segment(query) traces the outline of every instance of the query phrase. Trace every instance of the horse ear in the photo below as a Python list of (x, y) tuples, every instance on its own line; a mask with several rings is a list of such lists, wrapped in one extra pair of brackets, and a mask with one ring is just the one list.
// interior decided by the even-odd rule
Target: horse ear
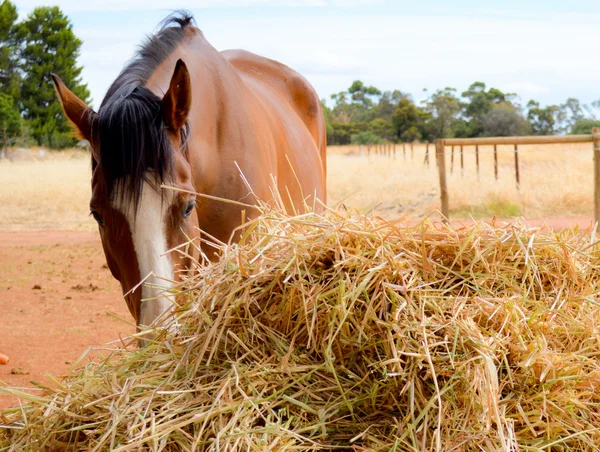
[(177, 131), (183, 127), (186, 123), (191, 104), (191, 84), (188, 70), (183, 60), (179, 59), (176, 64), (169, 88), (162, 100), (163, 119), (168, 128), (173, 131)]
[(97, 121), (97, 114), (80, 99), (68, 89), (62, 81), (57, 75), (52, 73), (52, 77), (55, 91), (65, 113), (78, 137), (86, 140), (93, 144), (92, 139), (93, 130)]

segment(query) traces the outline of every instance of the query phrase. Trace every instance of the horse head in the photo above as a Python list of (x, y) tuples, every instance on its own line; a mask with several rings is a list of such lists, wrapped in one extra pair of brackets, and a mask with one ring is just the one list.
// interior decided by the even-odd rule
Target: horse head
[[(187, 148), (189, 133), (187, 119), (191, 104), (191, 87), (189, 74), (184, 61), (178, 60), (168, 89), (162, 98), (138, 83), (123, 83), (118, 87), (113, 87), (97, 113), (91, 109), (68, 89), (57, 75), (53, 75), (55, 90), (66, 115), (79, 135), (90, 142), (92, 151), (92, 195), (90, 203), (91, 214), (97, 222), (109, 269), (121, 285), (129, 309), (139, 326), (149, 326), (170, 311), (173, 304), (168, 291), (181, 277), (182, 271), (190, 267), (194, 254), (194, 246), (182, 246), (198, 235), (195, 192)], [(179, 246), (179, 252), (168, 252)]]

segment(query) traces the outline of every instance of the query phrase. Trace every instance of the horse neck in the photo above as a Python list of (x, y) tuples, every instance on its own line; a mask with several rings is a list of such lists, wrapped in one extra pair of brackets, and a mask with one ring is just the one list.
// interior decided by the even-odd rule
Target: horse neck
[[(181, 59), (185, 62), (189, 72), (192, 88), (192, 102), (188, 120), (192, 132), (190, 146), (192, 153), (202, 153), (203, 164), (207, 167), (219, 167), (214, 159), (223, 157), (215, 154), (227, 150), (229, 160), (242, 161), (248, 157), (243, 153), (244, 147), (238, 144), (244, 139), (243, 130), (251, 116), (244, 112), (247, 95), (246, 88), (239, 75), (227, 60), (207, 41), (199, 30), (194, 29), (157, 68), (145, 85), (158, 96), (162, 97), (168, 88), (177, 60)], [(209, 184), (210, 175), (205, 175), (205, 183)]]
[(188, 35), (156, 69), (146, 83), (146, 87), (159, 97), (163, 96), (168, 89), (177, 60), (181, 59), (185, 62), (189, 72), (192, 86), (192, 107), (189, 118), (190, 124), (193, 127), (197, 118), (202, 121), (203, 129), (209, 129), (211, 125), (206, 123), (213, 118), (216, 122), (218, 110), (224, 96), (239, 83), (239, 79), (222, 55), (205, 39), (201, 31), (195, 28), (188, 29)]

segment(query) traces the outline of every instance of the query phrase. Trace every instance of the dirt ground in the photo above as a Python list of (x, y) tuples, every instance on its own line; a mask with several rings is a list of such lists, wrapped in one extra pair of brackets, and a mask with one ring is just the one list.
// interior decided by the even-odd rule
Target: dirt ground
[[(75, 361), (90, 347), (100, 347), (107, 342), (117, 340), (134, 332), (133, 321), (122, 298), (120, 287), (107, 268), (97, 232), (67, 231), (39, 231), (35, 232), (0, 232), (0, 352), (10, 357), (9, 363), (0, 367), (0, 385), (5, 384), (12, 387), (32, 387), (31, 381), (49, 385), (48, 373), (57, 376), (64, 375)], [(0, 410), (19, 402), (16, 397), (0, 395)]]
[[(8, 365), (0, 366), (0, 385), (32, 389), (32, 382), (51, 384), (48, 374), (60, 377), (67, 373), (72, 364), (91, 347), (101, 349), (108, 341), (116, 341), (134, 332), (133, 321), (122, 298), (120, 287), (107, 268), (97, 232), (71, 231), (0, 232), (0, 352), (11, 357)], [(548, 226), (556, 230), (577, 225), (582, 229), (591, 227), (592, 218), (552, 218), (544, 221)], [(16, 397), (0, 395), (0, 411), (19, 402)], [(543, 220), (531, 220), (531, 226), (539, 226)]]

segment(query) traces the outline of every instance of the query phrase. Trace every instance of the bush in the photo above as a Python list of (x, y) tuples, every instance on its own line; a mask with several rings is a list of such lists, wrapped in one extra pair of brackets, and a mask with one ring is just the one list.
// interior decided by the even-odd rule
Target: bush
[(30, 125), (30, 121), (23, 119), (21, 120), (20, 135), (15, 138), (13, 144), (16, 147), (28, 148), (31, 147), (39, 145), (33, 136), (32, 129)]
[(0, 94), (0, 147), (7, 147), (11, 144), (15, 137), (19, 135), (21, 126), (21, 120), (20, 115), (13, 98), (11, 96), (4, 94)]
[(484, 136), (520, 136), (530, 134), (531, 130), (530, 124), (521, 116), (517, 110), (510, 106), (506, 105), (502, 105), (494, 108), (483, 117)]
[(600, 128), (600, 120), (593, 119), (587, 118), (583, 118), (576, 121), (571, 130), (569, 134), (592, 134), (592, 128)]
[(367, 129), (368, 125), (367, 123), (360, 123), (352, 122), (347, 124), (343, 123), (335, 122), (331, 123), (332, 129), (332, 135), (328, 137), (328, 145), (343, 145), (350, 144), (352, 135), (357, 134), (363, 132)]
[(416, 126), (411, 126), (403, 132), (401, 136), (401, 141), (406, 142), (411, 142), (418, 141), (423, 137)]
[(365, 145), (378, 144), (384, 141), (372, 131), (368, 130), (359, 134), (353, 134), (351, 137), (351, 144)]
[(376, 118), (370, 122), (368, 126), (370, 131), (371, 131), (379, 137), (385, 140), (392, 141), (395, 137), (394, 138), (395, 133), (393, 125), (389, 122), (381, 118)]

